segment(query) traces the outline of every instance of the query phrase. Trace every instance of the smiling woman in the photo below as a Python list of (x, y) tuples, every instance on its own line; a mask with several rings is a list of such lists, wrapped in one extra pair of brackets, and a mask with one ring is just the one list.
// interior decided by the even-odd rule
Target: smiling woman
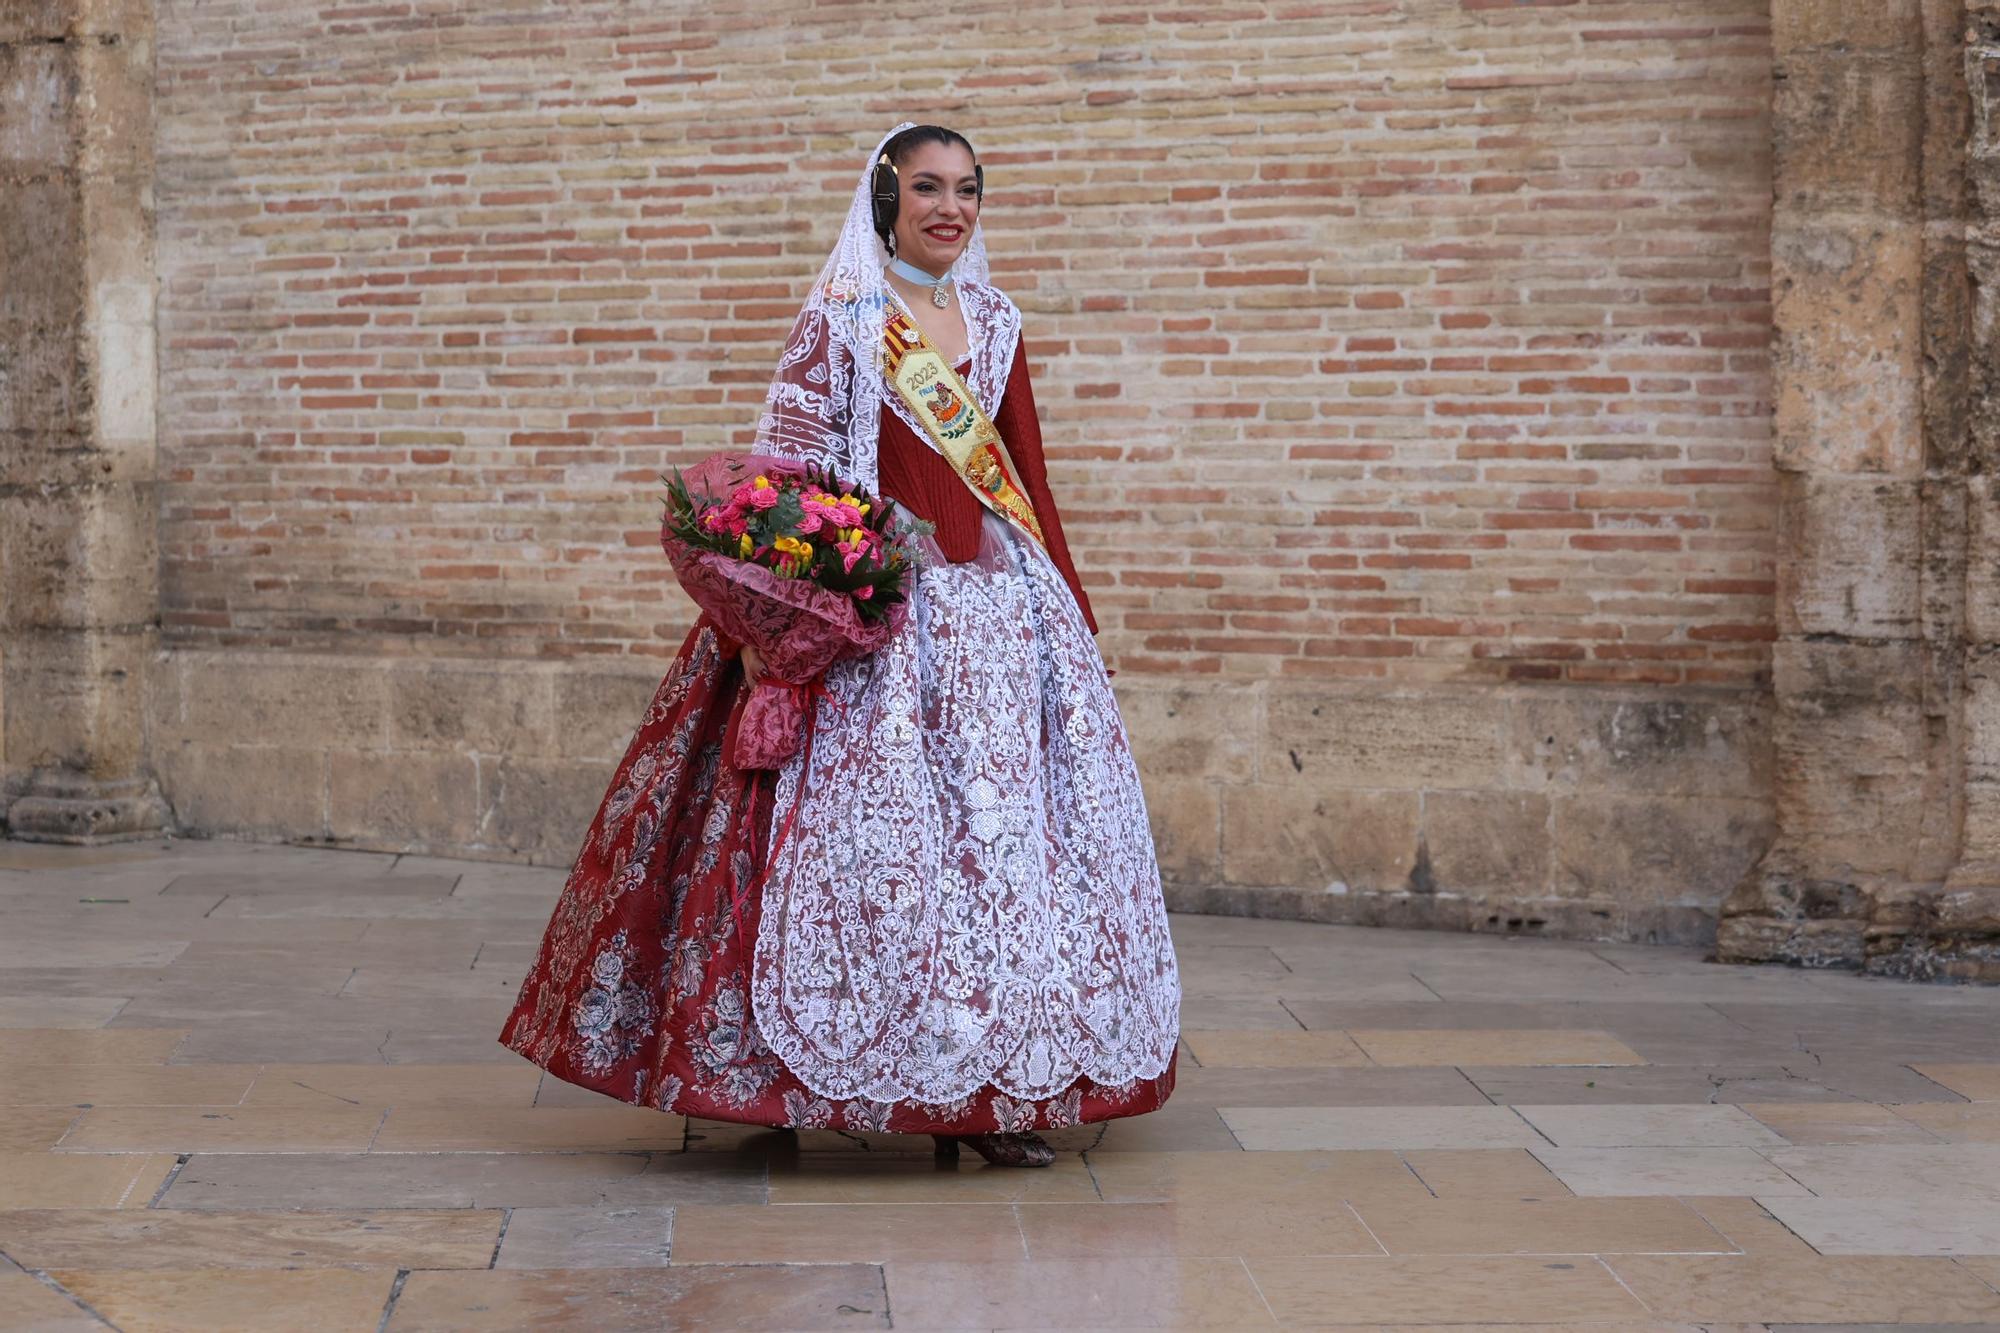
[[(983, 196), (983, 169), (976, 163), (969, 143), (962, 136), (941, 127), (921, 126), (900, 136), (897, 143), (879, 159), (874, 181), (875, 225), (891, 257), (884, 272), (906, 297), (917, 296), (916, 287), (927, 287), (931, 305), (943, 311), (951, 306), (949, 288), (952, 268), (976, 223)], [(966, 351), (962, 319), (953, 320), (924, 327), (946, 355), (957, 361)]]
[(754, 450), (817, 464), (930, 520), (905, 623), (880, 650), (832, 666), (810, 708), (815, 742), (773, 771), (736, 770), (722, 742), (762, 664), (698, 621), (639, 728), (576, 863), (502, 1040), (564, 1079), (664, 1111), (765, 1125), (934, 1134), (947, 1155), (963, 1141), (994, 1163), (1048, 1165), (1054, 1151), (1033, 1132), (1154, 1110), (1174, 1087), (1180, 986), (1139, 776), (1048, 485), (1018, 308), (989, 282), (979, 219), (986, 181), (969, 142), (941, 126), (900, 126), (868, 158), (836, 249), (808, 295), (773, 380)]

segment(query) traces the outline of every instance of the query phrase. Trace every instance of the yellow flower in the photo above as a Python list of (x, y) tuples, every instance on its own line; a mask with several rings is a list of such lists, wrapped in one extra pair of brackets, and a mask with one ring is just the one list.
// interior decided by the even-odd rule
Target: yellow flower
[(763, 475), (759, 475), (754, 481), (753, 485), (755, 489), (770, 489), (770, 483), (767, 476)]
[(748, 556), (751, 552), (753, 548), (753, 543), (751, 538), (748, 533), (740, 534), (739, 543), (739, 553), (744, 556)]

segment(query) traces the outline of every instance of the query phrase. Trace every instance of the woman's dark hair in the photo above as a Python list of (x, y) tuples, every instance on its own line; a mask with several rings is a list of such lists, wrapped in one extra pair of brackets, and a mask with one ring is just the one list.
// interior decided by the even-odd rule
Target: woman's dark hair
[(884, 146), (883, 155), (900, 167), (911, 152), (926, 143), (963, 147), (976, 162), (977, 154), (969, 140), (954, 130), (936, 125), (917, 125), (891, 138)]
[(896, 173), (885, 162), (900, 166), (915, 149), (925, 144), (962, 147), (974, 160), (979, 193), (983, 200), (983, 168), (978, 164), (976, 151), (965, 136), (945, 127), (928, 125), (917, 125), (894, 136), (885, 143), (874, 173), (874, 225), (884, 244), (893, 250), (893, 230), (899, 206), (900, 185)]

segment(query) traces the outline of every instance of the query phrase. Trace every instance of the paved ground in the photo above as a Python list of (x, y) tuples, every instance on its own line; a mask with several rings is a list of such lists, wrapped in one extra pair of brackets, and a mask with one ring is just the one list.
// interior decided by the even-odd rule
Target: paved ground
[(934, 1164), (926, 1141), (744, 1130), (620, 1106), (547, 1078), (493, 1041), (561, 879), (559, 872), (360, 853), (175, 841), (87, 851), (0, 842), (0, 1326), (55, 1329), (268, 1329), (1154, 1327), (1589, 1323), (1620, 1327), (1903, 1324), (2000, 1326), (2000, 992), (1705, 965), (1692, 953), (1185, 917), (1175, 927), (1188, 991), (1182, 1085), (1161, 1114), (1070, 1135), (1058, 1166), (1041, 1172)]

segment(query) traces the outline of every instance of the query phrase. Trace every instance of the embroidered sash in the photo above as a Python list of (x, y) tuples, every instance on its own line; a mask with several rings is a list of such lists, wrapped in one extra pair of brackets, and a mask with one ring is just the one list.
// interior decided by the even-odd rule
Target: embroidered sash
[(1045, 539), (1030, 502), (1008, 470), (997, 431), (961, 378), (904, 312), (892, 310), (886, 318), (883, 332), (884, 368), (887, 379), (933, 443), (980, 501), (1046, 547)]

